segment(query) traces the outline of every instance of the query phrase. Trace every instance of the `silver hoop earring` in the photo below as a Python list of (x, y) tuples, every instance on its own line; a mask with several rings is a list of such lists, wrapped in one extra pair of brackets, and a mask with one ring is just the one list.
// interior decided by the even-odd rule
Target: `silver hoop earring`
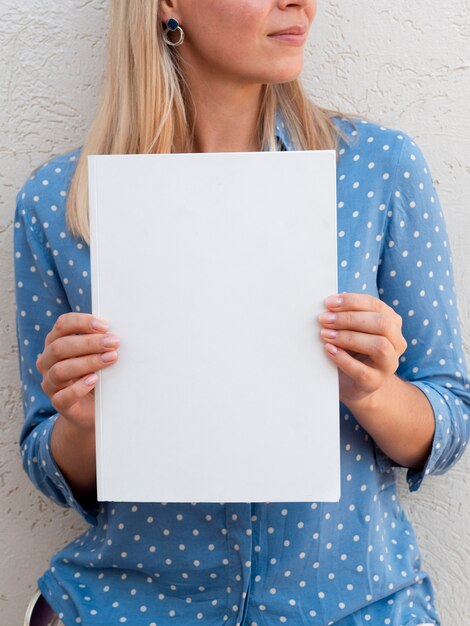
[[(182, 44), (184, 40), (184, 32), (176, 19), (170, 18), (166, 24), (166, 27), (163, 33), (163, 38), (166, 44), (174, 47), (178, 46)], [(178, 31), (179, 36), (178, 40), (174, 42), (169, 39), (169, 32), (174, 32)]]

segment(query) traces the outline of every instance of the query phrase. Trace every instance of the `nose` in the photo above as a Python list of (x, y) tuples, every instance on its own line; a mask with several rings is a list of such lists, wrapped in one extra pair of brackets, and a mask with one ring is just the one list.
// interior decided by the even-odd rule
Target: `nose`
[(314, 16), (315, 18), (317, 7), (317, 0), (278, 0), (278, 6), (281, 10), (285, 10), (289, 8), (301, 8), (307, 11), (309, 15), (311, 15), (313, 21)]
[(279, 0), (278, 4), (280, 8), (285, 9), (289, 7), (307, 7), (316, 10), (316, 0)]

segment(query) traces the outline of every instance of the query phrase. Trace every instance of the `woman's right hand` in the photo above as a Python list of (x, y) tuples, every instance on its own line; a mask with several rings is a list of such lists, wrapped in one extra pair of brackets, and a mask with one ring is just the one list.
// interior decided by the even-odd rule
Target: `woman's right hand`
[(117, 350), (120, 342), (118, 336), (107, 333), (109, 323), (90, 314), (70, 312), (58, 317), (53, 327), (46, 337), (44, 350), (37, 359), (36, 366), (43, 378), (41, 386), (56, 410), (76, 429), (94, 433), (95, 424), (94, 388), (98, 379), (96, 371), (108, 366), (117, 360)]

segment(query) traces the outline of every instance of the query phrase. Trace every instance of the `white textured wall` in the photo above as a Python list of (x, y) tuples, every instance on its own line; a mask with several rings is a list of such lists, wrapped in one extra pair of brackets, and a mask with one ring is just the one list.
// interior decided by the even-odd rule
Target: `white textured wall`
[[(2, 559), (0, 574), (0, 624), (7, 626), (21, 625), (25, 607), (51, 555), (85, 528), (77, 515), (54, 505), (35, 490), (21, 468), (17, 443), (22, 417), (20, 399), (14, 319), (14, 286), (12, 262), (12, 224), (15, 194), (33, 168), (53, 155), (80, 146), (95, 108), (104, 59), (104, 39), (108, 3), (101, 0), (0, 0), (0, 407), (0, 552)], [(385, 125), (400, 129), (415, 137), (428, 160), (445, 214), (453, 251), (459, 305), (467, 356), (470, 364), (470, 262), (468, 248), (470, 233), (470, 4), (469, 0), (386, 0), (320, 0), (307, 54), (306, 81), (310, 92), (320, 104), (361, 113)], [(444, 626), (465, 626), (469, 624), (468, 583), (470, 576), (470, 538), (468, 521), (470, 512), (470, 455), (466, 455), (448, 475), (428, 478), (419, 493), (408, 494), (403, 472), (400, 476), (400, 498), (416, 528), (425, 565), (433, 577)]]

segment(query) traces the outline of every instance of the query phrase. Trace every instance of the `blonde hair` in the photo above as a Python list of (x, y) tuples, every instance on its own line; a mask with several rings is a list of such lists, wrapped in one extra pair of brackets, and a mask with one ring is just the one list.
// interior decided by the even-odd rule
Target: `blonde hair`
[[(107, 68), (97, 111), (83, 146), (69, 189), (67, 204), (67, 226), (72, 234), (90, 242), (88, 207), (88, 154), (141, 154), (191, 152), (192, 141), (190, 96), (185, 88), (183, 76), (178, 63), (178, 52), (163, 42), (158, 1), (138, 0), (110, 0), (107, 49)], [(259, 145), (278, 150), (275, 138), (275, 111), (281, 114), (289, 134), (296, 148), (308, 150), (337, 149), (339, 134), (347, 141), (346, 135), (331, 120), (332, 116), (340, 115), (352, 121), (359, 115), (342, 113), (315, 105), (307, 96), (299, 80), (286, 83), (264, 85), (259, 117)]]

